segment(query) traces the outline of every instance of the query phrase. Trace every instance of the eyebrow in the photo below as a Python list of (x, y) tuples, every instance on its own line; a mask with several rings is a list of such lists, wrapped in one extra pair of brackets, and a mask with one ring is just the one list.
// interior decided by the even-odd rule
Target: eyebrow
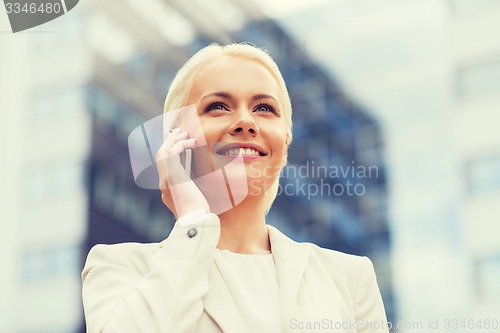
[[(216, 92), (205, 95), (199, 100), (201, 101), (207, 98), (214, 96), (220, 97), (228, 99), (233, 99), (233, 96), (230, 94), (226, 92)], [(252, 96), (252, 98), (251, 98), (253, 101), (263, 99), (272, 99), (278, 102), (276, 98), (270, 95), (266, 94), (259, 94)]]

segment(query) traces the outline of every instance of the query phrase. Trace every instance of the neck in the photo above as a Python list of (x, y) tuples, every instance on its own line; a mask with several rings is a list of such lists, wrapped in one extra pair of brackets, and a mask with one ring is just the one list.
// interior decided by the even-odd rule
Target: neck
[(267, 227), (265, 222), (264, 207), (262, 200), (259, 202), (245, 200), (233, 208), (219, 215), (221, 223), (221, 229), (219, 241), (217, 248), (228, 250), (232, 252), (246, 254), (266, 254), (271, 252), (271, 248), (269, 238)]

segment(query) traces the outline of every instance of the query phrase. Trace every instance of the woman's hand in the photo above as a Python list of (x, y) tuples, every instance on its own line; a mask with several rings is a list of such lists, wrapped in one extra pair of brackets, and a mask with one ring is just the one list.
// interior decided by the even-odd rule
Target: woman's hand
[(195, 138), (188, 138), (188, 133), (179, 129), (181, 128), (177, 128), (169, 134), (156, 154), (157, 165), (159, 173), (161, 196), (163, 202), (173, 213), (178, 219), (187, 214), (194, 211), (203, 210), (210, 212), (209, 206), (207, 200), (181, 164), (180, 154), (186, 150), (195, 147)]

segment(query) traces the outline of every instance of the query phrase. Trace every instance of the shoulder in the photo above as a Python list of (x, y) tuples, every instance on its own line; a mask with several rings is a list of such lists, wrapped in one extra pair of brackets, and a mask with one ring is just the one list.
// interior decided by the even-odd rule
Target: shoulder
[(364, 265), (371, 264), (369, 257), (350, 254), (326, 248), (323, 248), (315, 244), (311, 243), (301, 243), (302, 245), (310, 248), (312, 254), (322, 262), (326, 264), (330, 264), (335, 265), (336, 268), (348, 271), (352, 270), (357, 271), (363, 268)]
[(313, 243), (305, 242), (298, 242), (290, 238), (284, 234), (278, 229), (272, 225), (268, 225), (268, 229), (270, 233), (271, 243), (279, 241), (287, 245), (288, 249), (295, 249), (309, 253), (309, 269), (315, 267), (323, 272), (327, 272), (336, 280), (343, 279), (351, 282), (357, 279), (368, 269), (373, 269), (372, 263), (367, 257), (349, 254), (334, 250), (321, 247)]
[(366, 264), (367, 261), (371, 261), (366, 257), (342, 252), (334, 250), (321, 247), (315, 244), (309, 243), (302, 243), (310, 248), (312, 253), (320, 260), (326, 263), (330, 263), (335, 264), (338, 268), (352, 269)]
[(316, 260), (323, 270), (325, 270), (337, 284), (342, 284), (348, 287), (353, 294), (364, 279), (375, 274), (372, 262), (368, 257), (349, 254), (334, 250), (321, 247), (315, 244), (309, 243), (301, 243), (302, 245), (310, 248), (311, 254), (311, 260)]

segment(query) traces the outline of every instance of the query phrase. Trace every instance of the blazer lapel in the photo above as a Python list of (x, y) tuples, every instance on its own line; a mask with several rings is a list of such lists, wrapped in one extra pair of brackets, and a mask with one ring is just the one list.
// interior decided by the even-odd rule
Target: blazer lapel
[[(298, 243), (289, 238), (273, 227), (268, 225), (272, 250), (276, 265), (280, 291), (280, 298), (282, 314), (282, 322), (283, 332), (292, 333), (298, 330), (292, 330), (291, 319), (302, 320), (321, 320), (325, 318), (348, 324), (353, 318), (351, 311), (338, 287), (321, 263), (312, 253), (311, 247), (307, 244)], [(298, 295), (301, 288), (307, 289), (307, 301)], [(314, 274), (309, 274), (308, 278), (304, 280), (306, 267)], [(302, 304), (301, 310), (297, 306), (298, 302)], [(352, 331), (348, 329), (339, 332)]]
[(227, 287), (215, 263), (209, 271), (208, 281), (210, 290), (203, 299), (205, 311), (209, 314), (220, 327), (223, 332), (245, 332), (245, 328), (242, 321), (241, 316)]
[(290, 323), (290, 318), (298, 318), (295, 307), (297, 303), (298, 293), (300, 285), (310, 254), (310, 248), (294, 241), (286, 236), (273, 226), (267, 224), (272, 251), (276, 266), (278, 279), (280, 290), (280, 299), (282, 315), (282, 325), (285, 332), (291, 332)]

